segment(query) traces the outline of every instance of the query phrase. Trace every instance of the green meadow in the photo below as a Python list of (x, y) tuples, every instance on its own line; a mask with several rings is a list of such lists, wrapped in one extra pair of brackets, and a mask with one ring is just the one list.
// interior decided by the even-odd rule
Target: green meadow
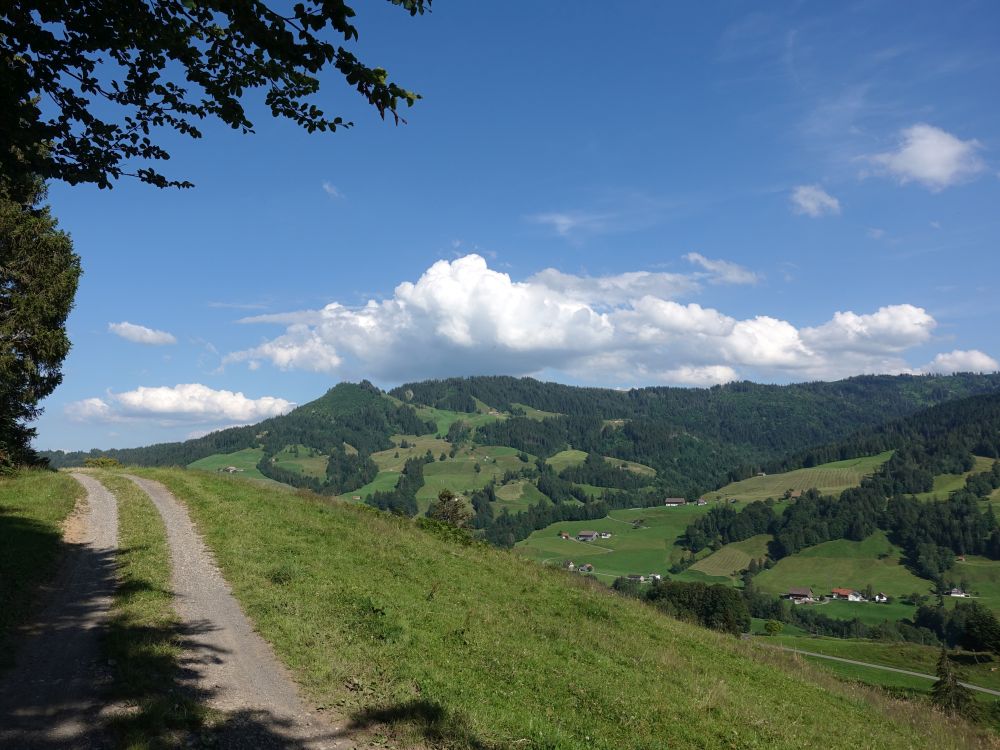
[[(994, 459), (976, 456), (975, 465), (972, 470), (959, 474), (944, 474), (935, 476), (931, 491), (915, 495), (919, 500), (944, 500), (953, 492), (963, 488), (966, 480), (971, 474), (989, 471), (992, 467)], [(1000, 490), (995, 490), (992, 495), (993, 500), (1000, 498)]]
[[(860, 542), (837, 540), (807, 548), (794, 555), (779, 560), (774, 567), (754, 577), (754, 584), (763, 591), (778, 594), (787, 592), (790, 587), (810, 586), (816, 595), (829, 594), (832, 588), (851, 588), (863, 591), (868, 584), (894, 598), (915, 592), (926, 593), (930, 591), (930, 582), (912, 575), (900, 562), (900, 550), (887, 540), (884, 532), (878, 531)], [(867, 607), (881, 606), (871, 603), (861, 603)]]
[(752, 559), (761, 560), (767, 553), (768, 544), (772, 537), (768, 534), (762, 534), (737, 542), (728, 544), (692, 565), (689, 570), (703, 573), (710, 576), (725, 576), (735, 578), (739, 576), (739, 572), (746, 569)]
[(718, 490), (705, 494), (706, 498), (714, 499), (725, 498), (737, 498), (741, 500), (763, 500), (769, 498), (781, 498), (787, 490), (801, 490), (816, 489), (825, 494), (837, 494), (845, 489), (859, 485), (864, 477), (872, 474), (892, 456), (890, 451), (878, 455), (828, 463), (814, 467), (777, 474), (754, 477), (727, 485)]
[[(682, 552), (675, 544), (688, 525), (708, 511), (709, 506), (688, 505), (679, 508), (657, 507), (614, 510), (607, 517), (597, 520), (556, 523), (534, 533), (514, 546), (518, 554), (549, 564), (558, 564), (571, 559), (575, 564), (592, 563), (595, 567), (595, 575), (608, 583), (622, 575), (655, 573), (666, 575), (671, 565)], [(586, 543), (575, 541), (576, 534), (584, 530), (611, 532), (613, 537)], [(561, 539), (558, 534), (564, 530), (571, 536), (570, 540)], [(695, 578), (703, 580), (706, 576), (695, 571)]]
[(322, 480), (326, 480), (326, 471), (329, 457), (313, 449), (300, 445), (286, 447), (274, 456), (274, 462), (276, 466)]
[(434, 422), (437, 427), (437, 434), (444, 436), (455, 421), (462, 421), (472, 427), (477, 427), (481, 425), (490, 423), (506, 418), (501, 414), (489, 414), (490, 409), (484, 405), (481, 412), (473, 413), (459, 412), (427, 406), (418, 406), (414, 407), (417, 414), (422, 420)]
[(259, 472), (257, 465), (263, 455), (263, 450), (259, 448), (249, 448), (227, 454), (215, 454), (195, 461), (187, 465), (188, 469), (218, 472), (230, 465), (242, 470), (238, 475), (242, 477), (277, 484)]
[[(587, 457), (587, 452), (579, 450), (569, 449), (557, 453), (545, 460), (558, 473), (569, 467), (583, 464)], [(620, 466), (636, 473), (652, 477), (656, 475), (655, 469), (640, 463), (612, 457), (603, 457), (609, 462), (616, 466)]]
[[(522, 747), (555, 750), (652, 750), (656, 748), (857, 748), (966, 747), (987, 742), (981, 732), (963, 723), (917, 711), (860, 686), (843, 686), (817, 670), (795, 667), (790, 660), (739, 640), (673, 620), (638, 601), (623, 599), (587, 580), (484, 545), (462, 545), (420, 530), (415, 523), (353, 504), (275, 492), (263, 486), (199, 472), (139, 470), (165, 483), (185, 502), (225, 576), (259, 632), (272, 643), (307, 695), (339, 724), (375, 725), (375, 738), (383, 745), (411, 747), (486, 748)], [(630, 512), (651, 525), (679, 527), (691, 514), (652, 510)], [(617, 523), (629, 526), (629, 511)]]
[(511, 402), (511, 408), (518, 408), (522, 410), (527, 418), (538, 420), (561, 416), (559, 413), (541, 410), (521, 403)]

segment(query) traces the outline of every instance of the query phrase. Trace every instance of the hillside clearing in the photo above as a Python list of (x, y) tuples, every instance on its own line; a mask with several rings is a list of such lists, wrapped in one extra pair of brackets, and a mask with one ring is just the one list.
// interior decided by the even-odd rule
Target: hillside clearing
[[(916, 577), (903, 566), (900, 560), (900, 550), (887, 540), (884, 532), (878, 531), (860, 542), (837, 540), (807, 548), (794, 555), (779, 560), (774, 567), (761, 573), (754, 578), (754, 584), (763, 591), (783, 595), (790, 587), (809, 586), (817, 595), (829, 594), (832, 588), (851, 588), (863, 591), (868, 584), (895, 598), (914, 592), (927, 593), (931, 586), (929, 581)], [(884, 606), (871, 603), (860, 603), (871, 610)]]
[(786, 491), (817, 489), (823, 494), (837, 494), (845, 489), (859, 485), (863, 478), (873, 473), (892, 456), (892, 452), (888, 451), (878, 455), (834, 462), (778, 474), (754, 477), (727, 485), (715, 491), (704, 494), (709, 499), (736, 498), (749, 501), (783, 497)]
[(710, 576), (724, 576), (735, 577), (748, 566), (751, 560), (763, 558), (767, 553), (767, 545), (771, 538), (770, 534), (761, 534), (742, 541), (728, 544), (710, 555), (701, 559), (692, 565), (689, 570), (698, 571)]

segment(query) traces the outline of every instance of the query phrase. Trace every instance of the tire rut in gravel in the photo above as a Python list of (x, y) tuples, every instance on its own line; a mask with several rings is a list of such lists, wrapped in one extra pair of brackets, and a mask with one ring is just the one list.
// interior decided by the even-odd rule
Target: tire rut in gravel
[(314, 750), (354, 746), (338, 738), (338, 730), (306, 707), (286, 669), (275, 656), (269, 644), (255, 632), (233, 595), (182, 504), (160, 483), (135, 476), (125, 475), (148, 494), (165, 522), (172, 563), (172, 586), (175, 596), (175, 605), (181, 622), (184, 653), (182, 660), (184, 685), (208, 705), (225, 714), (216, 739), (223, 748), (299, 748)]
[(117, 506), (114, 496), (92, 477), (77, 473), (71, 474), (86, 489), (86, 498), (67, 520), (66, 544), (68, 548), (55, 579), (44, 595), (41, 609), (29, 624), (19, 629), (14, 641), (20, 643), (11, 670), (0, 674), (0, 748), (94, 750), (111, 746), (103, 729), (104, 691), (112, 677), (102, 658), (101, 638), (105, 632), (115, 584), (115, 557), (117, 549)]

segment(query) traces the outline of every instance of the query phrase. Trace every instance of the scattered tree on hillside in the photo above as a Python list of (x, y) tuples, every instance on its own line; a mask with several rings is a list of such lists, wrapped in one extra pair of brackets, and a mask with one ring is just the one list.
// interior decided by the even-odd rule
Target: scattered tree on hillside
[(969, 689), (959, 683), (958, 676), (952, 665), (946, 648), (942, 647), (937, 664), (936, 673), (938, 677), (932, 688), (932, 702), (939, 708), (947, 713), (969, 716), (975, 708), (972, 693)]
[(431, 505), (427, 512), (427, 517), (458, 528), (464, 527), (472, 517), (463, 499), (447, 489), (443, 489), (439, 494), (436, 502)]

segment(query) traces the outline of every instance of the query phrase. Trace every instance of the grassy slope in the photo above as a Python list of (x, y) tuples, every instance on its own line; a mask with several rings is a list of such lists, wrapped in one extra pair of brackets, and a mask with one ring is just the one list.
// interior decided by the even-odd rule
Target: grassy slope
[[(780, 560), (773, 568), (758, 575), (754, 580), (756, 586), (764, 591), (780, 594), (795, 586), (810, 586), (816, 594), (829, 594), (832, 588), (838, 587), (862, 590), (870, 583), (877, 591), (882, 591), (892, 596), (900, 596), (914, 592), (928, 593), (931, 582), (915, 577), (900, 562), (900, 551), (886, 539), (884, 532), (877, 532), (861, 542), (837, 540), (807, 548), (792, 556)], [(869, 608), (877, 605), (864, 603)], [(879, 555), (887, 555), (880, 560)]]
[[(557, 473), (568, 467), (583, 464), (588, 454), (584, 451), (569, 449), (556, 453), (545, 461), (554, 468)], [(606, 460), (617, 466), (622, 466), (636, 473), (652, 477), (656, 475), (656, 470), (643, 464), (612, 457), (605, 457)]]
[(734, 497), (744, 500), (762, 500), (770, 497), (781, 498), (786, 490), (804, 490), (815, 488), (826, 494), (836, 494), (847, 488), (857, 486), (864, 477), (873, 473), (891, 456), (891, 451), (879, 455), (830, 463), (806, 469), (801, 469), (785, 473), (752, 478), (730, 484), (716, 491), (706, 494), (707, 498)]
[[(578, 564), (591, 563), (595, 566), (595, 574), (607, 583), (616, 577), (633, 573), (645, 574), (652, 573), (666, 574), (671, 565), (685, 552), (676, 544), (688, 525), (709, 511), (712, 505), (700, 506), (690, 504), (682, 507), (670, 508), (661, 507), (615, 510), (603, 519), (587, 521), (556, 523), (535, 532), (515, 546), (515, 552), (538, 561), (553, 563), (571, 560)], [(612, 538), (588, 543), (560, 539), (558, 533), (565, 530), (573, 536), (584, 529), (613, 532)], [(690, 569), (675, 577), (685, 580), (728, 582), (729, 578), (708, 575), (700, 571)], [(637, 519), (643, 519), (642, 528), (634, 529), (630, 522)], [(733, 507), (742, 508), (744, 504), (738, 503)]]
[(731, 747), (751, 748), (964, 746), (971, 742), (941, 718), (897, 706), (891, 718), (871, 704), (886, 701), (863, 689), (820, 686), (787, 669), (779, 656), (749, 658), (755, 649), (738, 641), (671, 620), (640, 604), (495, 549), (456, 546), (415, 530), (411, 523), (350, 505), (330, 505), (300, 497), (275, 496), (263, 487), (201, 474), (162, 470), (143, 470), (168, 484), (187, 504), (247, 612), (319, 704), (338, 707), (356, 720), (393, 717), (410, 729), (397, 727), (397, 737), (456, 747), (594, 748)]
[(187, 468), (208, 471), (217, 471), (231, 465), (244, 471), (240, 473), (242, 477), (270, 482), (272, 481), (259, 472), (257, 465), (263, 454), (262, 448), (249, 448), (232, 453), (211, 455), (188, 464)]
[(739, 572), (747, 567), (752, 559), (760, 559), (766, 555), (768, 542), (772, 539), (769, 534), (761, 534), (744, 540), (726, 545), (717, 551), (708, 556), (703, 558), (691, 566), (690, 570), (698, 571), (710, 576), (728, 576), (735, 577)]
[(326, 480), (326, 471), (329, 457), (323, 453), (312, 457), (310, 449), (301, 445), (296, 446), (288, 446), (274, 456), (275, 464), (280, 467), (322, 480)]
[(27, 615), (38, 586), (53, 575), (62, 544), (62, 524), (84, 492), (82, 487), (66, 474), (44, 471), (23, 471), (16, 478), (0, 479), (0, 665), (9, 653), (3, 646), (10, 628)]
[[(919, 493), (915, 497), (922, 500), (945, 499), (953, 492), (963, 488), (968, 475), (989, 471), (992, 467), (994, 459), (976, 456), (975, 465), (971, 471), (958, 474), (944, 474), (935, 476), (932, 491), (925, 493)], [(993, 492), (994, 497), (1000, 496), (997, 490)]]

